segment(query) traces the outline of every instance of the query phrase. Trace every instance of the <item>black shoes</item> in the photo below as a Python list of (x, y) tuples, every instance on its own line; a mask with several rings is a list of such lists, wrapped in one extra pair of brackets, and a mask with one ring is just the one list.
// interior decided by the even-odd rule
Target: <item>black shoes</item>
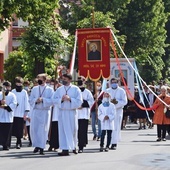
[(75, 154), (78, 154), (76, 150), (77, 149), (73, 150), (74, 155)]
[(69, 156), (69, 154), (68, 150), (63, 150), (62, 152), (58, 153), (58, 156)]
[(162, 141), (166, 141), (166, 138), (163, 138)]
[(35, 153), (39, 152), (40, 155), (44, 155), (44, 150), (42, 148), (36, 147), (35, 148), (33, 151), (33, 153)]
[(34, 148), (33, 153), (37, 153), (40, 149), (41, 148), (35, 147), (35, 150)]
[(139, 130), (141, 130), (142, 129), (141, 125), (138, 129)]
[(49, 146), (48, 151), (52, 151), (52, 149), (54, 148), (50, 147)]
[(53, 151), (57, 151), (59, 149), (57, 148), (52, 148), (51, 145), (48, 149), (49, 152)]
[(157, 142), (161, 141), (161, 138), (159, 138), (156, 140)]
[(9, 147), (7, 146), (3, 146), (3, 150), (9, 151)]
[(97, 141), (100, 141), (100, 137), (99, 138), (98, 136)]
[(40, 155), (44, 155), (44, 150), (40, 148), (40, 153), (39, 151)]
[(145, 129), (146, 129), (146, 125), (142, 126), (141, 126), (137, 129), (141, 130), (142, 128)]
[(96, 135), (94, 135), (93, 140), (96, 140)]
[(21, 147), (21, 145), (20, 144), (16, 144), (16, 149), (20, 149)]
[(105, 150), (105, 152), (108, 152), (109, 151), (109, 147), (107, 147), (104, 149), (103, 147), (100, 147), (100, 152), (103, 152)]
[(79, 153), (83, 153), (83, 149), (79, 149), (78, 152)]
[(110, 148), (112, 150), (116, 150), (117, 144), (112, 144)]
[(106, 147), (105, 150), (105, 152), (108, 152), (109, 151), (109, 147)]
[(155, 141), (160, 142), (162, 139), (162, 141), (166, 141), (166, 138), (161, 138), (163, 139), (159, 138)]
[(116, 147), (112, 147), (109, 149), (113, 150), (116, 150)]
[(96, 136), (98, 135), (94, 135), (93, 140), (96, 140), (97, 137), (97, 142), (98, 141), (100, 141), (100, 137), (98, 137)]
[(104, 148), (102, 147), (100, 147), (100, 152), (103, 152)]
[(16, 144), (16, 149), (20, 149), (22, 147), (22, 143), (20, 139), (19, 141), (18, 138)]

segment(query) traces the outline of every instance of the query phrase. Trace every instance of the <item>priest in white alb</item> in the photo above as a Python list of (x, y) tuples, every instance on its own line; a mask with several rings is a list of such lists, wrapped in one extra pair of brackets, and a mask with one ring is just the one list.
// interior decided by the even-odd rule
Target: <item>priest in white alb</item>
[(42, 156), (44, 153), (44, 149), (46, 145), (46, 143), (48, 139), (49, 125), (50, 125), (51, 111), (52, 102), (53, 90), (51, 87), (47, 86), (46, 82), (47, 76), (46, 74), (40, 74), (37, 76), (38, 80), (38, 86), (34, 86), (31, 92), (29, 101), (32, 108), (31, 118), (30, 125), (30, 134), (32, 142), (32, 146), (35, 147), (34, 151), (33, 152), (35, 153), (39, 151)]
[(115, 125), (113, 132), (112, 130), (111, 149), (115, 150), (117, 147), (117, 145), (121, 138), (121, 132), (120, 134), (121, 128), (121, 127), (123, 116), (123, 109), (124, 107), (127, 103), (127, 97), (126, 93), (124, 89), (118, 86), (118, 80), (116, 78), (112, 78), (110, 81), (111, 87), (107, 89), (107, 92), (110, 94), (111, 98), (111, 102), (115, 105), (116, 111), (116, 113), (114, 121), (114, 127)]
[(80, 89), (76, 86), (71, 83), (72, 77), (70, 74), (67, 73), (63, 75), (63, 86), (59, 87), (54, 94), (53, 98), (53, 102), (59, 109), (58, 119), (59, 137), (59, 148), (63, 151), (57, 154), (60, 156), (65, 156), (69, 155), (69, 150), (75, 150), (72, 152), (76, 153), (75, 149), (77, 144), (77, 128), (78, 130), (77, 110), (82, 104), (82, 97)]

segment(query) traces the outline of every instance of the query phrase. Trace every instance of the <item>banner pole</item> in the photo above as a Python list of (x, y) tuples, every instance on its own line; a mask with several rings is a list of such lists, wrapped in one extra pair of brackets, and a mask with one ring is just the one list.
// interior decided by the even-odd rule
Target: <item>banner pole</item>
[(92, 13), (92, 23), (94, 29), (95, 27), (95, 23), (94, 12), (94, 8), (93, 6)]

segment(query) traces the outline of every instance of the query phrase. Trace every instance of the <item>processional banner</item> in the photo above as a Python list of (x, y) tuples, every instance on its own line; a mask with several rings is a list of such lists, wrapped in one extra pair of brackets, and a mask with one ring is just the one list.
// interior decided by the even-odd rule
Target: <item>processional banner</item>
[(90, 29), (78, 29), (78, 59), (79, 71), (79, 75), (81, 75), (94, 81), (98, 81), (101, 77), (107, 79), (109, 78), (110, 74), (110, 29), (108, 28), (92, 28)]

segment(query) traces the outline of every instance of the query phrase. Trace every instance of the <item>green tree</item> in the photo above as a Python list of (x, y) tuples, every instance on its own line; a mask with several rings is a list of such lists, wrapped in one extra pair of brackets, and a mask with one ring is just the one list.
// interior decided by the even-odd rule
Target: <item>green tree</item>
[(36, 23), (32, 23), (27, 29), (25, 33), (22, 35), (21, 46), (22, 50), (26, 53), (27, 59), (27, 66), (30, 67), (33, 63), (32, 71), (31, 71), (33, 74), (35, 76), (40, 73), (46, 72), (47, 71), (45, 68), (47, 60), (54, 60), (54, 55), (60, 51), (60, 46), (62, 43), (62, 38), (60, 31), (56, 29), (56, 26), (52, 23), (43, 19), (40, 20), (40, 21)]
[(29, 26), (23, 36), (22, 41), (22, 47), (21, 51), (23, 51), (24, 55), (25, 62), (23, 65), (26, 72), (26, 77), (35, 77), (38, 73), (42, 72), (46, 72), (52, 74), (55, 63), (54, 56), (58, 51), (60, 42), (62, 38), (59, 29), (58, 31), (58, 26), (56, 23), (58, 16), (56, 10), (58, 7), (58, 0), (21, 0), (23, 1), (17, 0), (2, 0), (0, 3), (0, 31), (1, 31), (8, 27), (14, 19), (14, 13), (17, 18), (21, 18), (25, 21), (29, 21)]
[(165, 49), (165, 54), (162, 59), (163, 59), (165, 66), (162, 71), (163, 80), (164, 79), (169, 79), (170, 77), (170, 1), (168, 0), (163, 0), (163, 1), (165, 5), (165, 12), (168, 17), (168, 20), (166, 24), (167, 35), (166, 42), (167, 45)]
[(10, 81), (14, 86), (14, 81), (16, 76), (20, 76), (24, 78), (25, 78), (26, 73), (27, 73), (25, 69), (24, 70), (24, 66), (26, 61), (25, 59), (27, 58), (23, 55), (25, 54), (21, 51), (15, 51), (11, 52), (8, 59), (6, 60), (5, 61), (4, 67), (5, 67), (4, 79)]
[[(33, 63), (32, 64), (29, 58), (31, 58), (30, 57), (26, 55), (26, 53), (19, 49), (18, 51), (14, 51), (10, 53), (9, 58), (5, 60), (5, 62), (4, 66), (6, 71), (4, 74), (4, 76), (5, 80), (9, 80), (12, 84), (14, 88), (14, 81), (16, 76), (20, 76), (24, 78), (24, 79), (31, 80), (35, 78), (36, 76), (33, 71), (35, 67)], [(55, 75), (55, 71), (56, 63), (54, 59), (45, 58), (45, 72), (49, 75), (53, 76)]]
[[(98, 0), (94, 0), (94, 7), (96, 11), (100, 11), (104, 13), (105, 15), (108, 12), (112, 12), (110, 13), (114, 14), (116, 21), (116, 22), (118, 21), (125, 16), (126, 16), (126, 8), (127, 4), (129, 4), (131, 0), (116, 0), (108, 1)], [(91, 3), (91, 0), (85, 0), (89, 3)]]
[(42, 18), (46, 18), (47, 20), (50, 16), (54, 16), (55, 14), (54, 12), (57, 7), (58, 9), (58, 0), (17, 0), (1, 0), (0, 3), (0, 31), (1, 31), (8, 27), (14, 19), (14, 14), (15, 14), (17, 18), (21, 18), (25, 21), (28, 21), (29, 23), (33, 21), (37, 21), (37, 22)]
[[(60, 6), (59, 13), (61, 18), (60, 20), (60, 24), (61, 28), (68, 30), (68, 32), (72, 35), (74, 35), (75, 31), (77, 27), (77, 22), (78, 22), (87, 17), (91, 16), (92, 8), (93, 8), (92, 5), (89, 5), (87, 4), (83, 1), (81, 1), (81, 6), (78, 5), (74, 3), (66, 3), (62, 1), (60, 1)], [(91, 21), (90, 23), (92, 23)], [(91, 26), (92, 28), (92, 25)]]
[[(126, 5), (128, 4), (130, 0), (118, 0), (120, 1), (114, 0), (110, 1), (96, 0), (82, 0), (81, 3), (81, 5), (77, 5), (76, 3), (65, 3), (64, 1), (60, 1), (60, 10), (59, 10), (61, 18), (62, 18), (60, 22), (62, 28), (70, 30), (69, 31), (69, 33), (74, 34), (75, 31), (77, 27), (77, 23), (85, 18), (91, 18), (93, 7), (94, 9), (94, 11), (98, 12), (98, 11), (103, 13), (104, 15), (108, 13), (108, 12), (112, 13), (114, 17), (113, 17), (115, 21), (122, 16), (124, 16), (125, 10)], [(91, 24), (91, 28), (92, 26), (92, 21), (89, 20)], [(110, 25), (114, 24), (112, 22), (108, 24)]]
[[(155, 80), (159, 80), (165, 72), (163, 68), (168, 69), (164, 63), (167, 58), (167, 56), (165, 60), (163, 57), (165, 53), (165, 47), (168, 52), (167, 44), (165, 42), (166, 36), (166, 32), (165, 25), (167, 21), (167, 11), (165, 14), (164, 7), (164, 3), (160, 0), (115, 0), (109, 1), (97, 0), (93, 1), (89, 0), (82, 0), (80, 6), (72, 3), (70, 4), (61, 4), (61, 8), (60, 12), (61, 16), (65, 20), (61, 20), (61, 26), (66, 29), (68, 28), (69, 32), (73, 34), (75, 29), (83, 23), (83, 26), (88, 26), (91, 21), (91, 13), (94, 5), (94, 9), (97, 13), (99, 11), (106, 15), (109, 12), (113, 14), (114, 23), (111, 23), (116, 30), (120, 30), (116, 34), (116, 36), (120, 35), (124, 35), (126, 43), (120, 41), (120, 38), (118, 38), (124, 48), (123, 48), (128, 57), (136, 59), (139, 69), (140, 74), (147, 81)], [(165, 5), (169, 5), (169, 0), (163, 0), (166, 1)]]
[(123, 21), (124, 25), (120, 31), (127, 36), (127, 40), (124, 49), (126, 54), (131, 57), (135, 58), (137, 62), (140, 69), (140, 73), (143, 78), (148, 82), (154, 80), (158, 80), (162, 77), (161, 70), (163, 69), (164, 65), (162, 58), (165, 52), (164, 48), (166, 47), (165, 41), (166, 37), (166, 33), (165, 26), (167, 19), (166, 15), (164, 11), (164, 5), (162, 0), (146, 0), (148, 1), (142, 0), (132, 0), (130, 4), (127, 5), (128, 12), (126, 17)]

